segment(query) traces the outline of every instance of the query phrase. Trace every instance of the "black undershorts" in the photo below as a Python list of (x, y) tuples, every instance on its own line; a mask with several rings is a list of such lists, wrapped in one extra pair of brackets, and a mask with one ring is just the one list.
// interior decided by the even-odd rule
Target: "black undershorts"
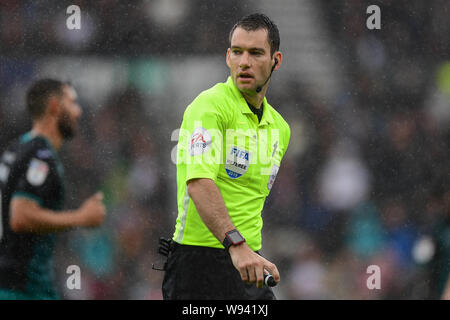
[(173, 248), (168, 257), (167, 264), (162, 286), (163, 298), (165, 300), (272, 300), (276, 299), (270, 287), (257, 288), (255, 284), (248, 284), (241, 280), (240, 274), (233, 265), (228, 252), (223, 249), (197, 246), (181, 245), (173, 241)]

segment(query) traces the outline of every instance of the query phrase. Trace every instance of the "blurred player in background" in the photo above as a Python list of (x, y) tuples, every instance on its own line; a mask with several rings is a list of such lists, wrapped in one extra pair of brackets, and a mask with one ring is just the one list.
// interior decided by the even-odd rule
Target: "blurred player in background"
[(97, 193), (85, 201), (78, 210), (62, 211), (64, 200), (64, 177), (63, 168), (57, 154), (64, 141), (72, 138), (76, 131), (78, 120), (81, 115), (81, 109), (77, 102), (77, 93), (71, 85), (57, 80), (43, 79), (33, 84), (27, 95), (27, 107), (33, 122), (32, 130), (11, 143), (0, 159), (0, 193), (1, 197), (0, 218), (0, 299), (58, 299), (53, 266), (53, 252), (55, 245), (55, 232), (67, 230), (76, 227), (95, 227), (101, 225), (105, 217), (105, 210), (102, 193)]

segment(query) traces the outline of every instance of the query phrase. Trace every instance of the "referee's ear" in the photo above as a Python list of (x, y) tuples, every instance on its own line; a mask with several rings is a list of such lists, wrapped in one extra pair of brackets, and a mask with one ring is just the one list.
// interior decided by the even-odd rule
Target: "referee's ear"
[(229, 68), (231, 68), (230, 63), (230, 54), (231, 50), (232, 49), (228, 48), (226, 54), (226, 63)]
[(279, 51), (278, 51), (274, 53), (273, 58), (273, 63), (274, 65), (276, 61), (277, 62), (275, 66), (274, 67), (274, 71), (275, 71), (279, 69), (281, 65), (283, 60), (283, 56), (281, 52)]

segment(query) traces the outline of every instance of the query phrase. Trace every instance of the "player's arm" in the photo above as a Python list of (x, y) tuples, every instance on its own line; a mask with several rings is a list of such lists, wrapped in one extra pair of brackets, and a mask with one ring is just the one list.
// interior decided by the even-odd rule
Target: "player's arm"
[(102, 202), (103, 197), (102, 193), (97, 193), (86, 200), (78, 209), (71, 211), (63, 211), (55, 212), (42, 207), (35, 201), (26, 197), (17, 196), (13, 197), (10, 206), (10, 223), (11, 229), (15, 232), (40, 233), (46, 233), (65, 230), (76, 227), (94, 227), (99, 225), (103, 222), (105, 215), (105, 208)]
[[(220, 191), (214, 181), (210, 179), (201, 178), (188, 181), (188, 194), (193, 201), (202, 220), (215, 237), (222, 243), (225, 237), (225, 233), (235, 228), (230, 218)], [(257, 287), (262, 287), (264, 280), (264, 269), (268, 270), (273, 275), (276, 282), (280, 282), (280, 275), (275, 265), (251, 250), (245, 242), (244, 243), (230, 247), (229, 252), (234, 266), (240, 273), (242, 280), (251, 283), (257, 283)]]

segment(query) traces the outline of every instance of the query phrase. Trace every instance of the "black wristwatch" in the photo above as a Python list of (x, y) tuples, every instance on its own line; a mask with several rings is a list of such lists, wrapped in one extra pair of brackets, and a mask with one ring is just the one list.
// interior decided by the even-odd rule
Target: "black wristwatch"
[(225, 233), (225, 238), (222, 244), (225, 248), (228, 251), (231, 246), (233, 245), (237, 245), (242, 243), (245, 242), (245, 239), (240, 233), (237, 229), (234, 229), (230, 231)]

